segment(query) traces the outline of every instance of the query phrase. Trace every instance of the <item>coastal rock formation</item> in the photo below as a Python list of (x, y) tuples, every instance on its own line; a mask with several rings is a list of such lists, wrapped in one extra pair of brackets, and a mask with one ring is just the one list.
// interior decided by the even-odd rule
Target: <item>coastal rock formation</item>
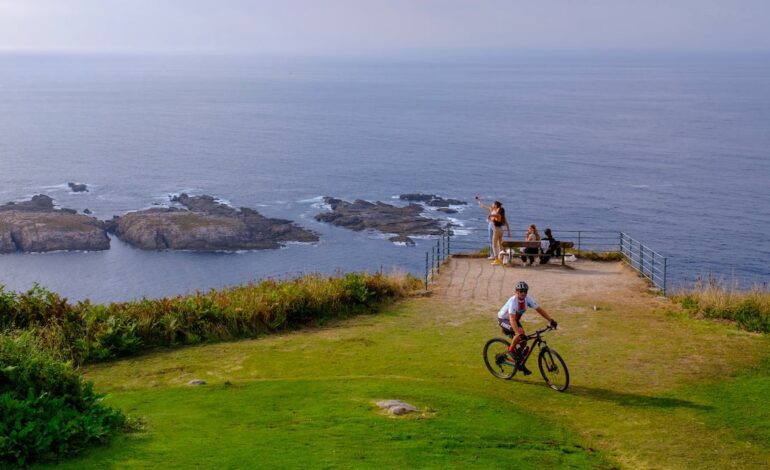
[(72, 192), (89, 192), (89, 191), (86, 184), (70, 182), (68, 182), (68, 186), (69, 186)]
[(350, 202), (326, 196), (323, 201), (330, 206), (331, 212), (322, 213), (315, 216), (316, 220), (347, 228), (355, 231), (370, 230), (399, 235), (390, 240), (396, 243), (414, 244), (408, 235), (438, 235), (444, 232), (440, 221), (421, 216), (423, 209), (419, 204), (411, 204), (405, 207), (398, 207), (380, 202), (374, 203), (362, 200), (357, 200)]
[(415, 246), (415, 243), (413, 239), (405, 235), (399, 235), (391, 237), (388, 239), (395, 244), (401, 244), (407, 246)]
[(105, 250), (109, 248), (109, 240), (102, 222), (95, 218), (80, 214), (71, 209), (55, 209), (51, 197), (44, 195), (35, 195), (30, 200), (18, 203), (11, 202), (0, 206), (0, 254), (19, 251), (28, 252), (44, 252), (62, 250)]
[(439, 196), (431, 194), (413, 193), (409, 193), (405, 194), (401, 194), (398, 198), (411, 202), (420, 202), (432, 207), (438, 207), (447, 208), (452, 205), (466, 205), (467, 202), (455, 199), (445, 199)]
[(177, 197), (172, 198), (172, 202), (180, 203), (185, 208), (163, 208), (157, 207), (113, 217), (107, 224), (107, 228), (122, 240), (141, 249), (154, 250), (232, 251), (246, 249), (271, 249), (278, 248), (289, 241), (306, 242), (315, 242), (319, 240), (317, 235), (294, 224), (288, 220), (267, 218), (249, 208), (236, 209), (221, 203), (211, 196), (190, 196), (183, 194)]

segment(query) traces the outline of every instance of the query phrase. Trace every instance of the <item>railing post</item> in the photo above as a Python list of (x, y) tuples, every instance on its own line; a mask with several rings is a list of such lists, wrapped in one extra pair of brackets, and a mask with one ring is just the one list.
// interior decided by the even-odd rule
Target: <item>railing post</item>
[(624, 254), (623, 245), (623, 232), (619, 232), (619, 252), (622, 254)]
[(667, 288), (666, 284), (667, 282), (667, 274), (666, 276), (667, 270), (667, 258), (663, 257), (663, 295), (666, 296)]
[(425, 286), (426, 292), (428, 289), (428, 284), (429, 256), (427, 250), (425, 253)]
[(437, 258), (436, 269), (438, 274), (440, 274), (441, 255), (440, 243), (440, 239), (438, 239), (436, 248), (437, 254)]
[(651, 270), (651, 278), (653, 285), (653, 286), (657, 286), (655, 279), (655, 253), (656, 252), (652, 251), (652, 256), (650, 272)]
[(434, 278), (435, 258), (435, 246), (433, 246), (431, 252), (431, 282), (433, 282)]
[(449, 232), (447, 232), (447, 239), (446, 243), (447, 251), (447, 257), (451, 256), (451, 236)]
[(640, 259), (639, 264), (640, 262), (639, 270), (643, 277), (644, 275), (644, 246), (643, 246), (640, 241), (639, 246)]
[(581, 231), (578, 231), (578, 254), (581, 250)]

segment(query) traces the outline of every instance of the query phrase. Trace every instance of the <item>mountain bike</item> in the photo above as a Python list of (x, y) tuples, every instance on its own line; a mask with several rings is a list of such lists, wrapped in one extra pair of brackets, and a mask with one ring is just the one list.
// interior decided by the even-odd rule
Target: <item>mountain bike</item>
[(521, 367), (525, 367), (527, 361), (537, 346), (539, 350), (538, 359), (538, 367), (543, 378), (548, 386), (556, 391), (563, 392), (569, 387), (569, 372), (563, 359), (556, 351), (550, 348), (541, 336), (554, 328), (549, 326), (522, 338), (518, 345), (519, 353), (523, 353), (519, 366), (509, 350), (510, 342), (502, 338), (492, 338), (486, 342), (483, 352), (485, 364), (489, 371), (496, 377), (503, 379), (511, 379)]

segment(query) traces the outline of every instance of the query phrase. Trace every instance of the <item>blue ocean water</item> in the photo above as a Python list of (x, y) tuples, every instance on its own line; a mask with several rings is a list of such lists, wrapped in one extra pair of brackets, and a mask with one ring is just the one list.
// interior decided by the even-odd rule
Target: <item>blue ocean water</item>
[[(514, 231), (521, 235), (529, 223), (558, 230), (623, 230), (668, 257), (670, 286), (684, 285), (707, 273), (745, 284), (768, 283), (770, 255), (770, 59), (766, 56), (603, 56), (535, 55), (466, 59), (357, 60), (287, 60), (247, 57), (165, 57), (0, 54), (0, 204), (45, 192), (60, 206), (91, 210), (102, 219), (164, 201), (173, 193), (210, 194), (270, 216), (291, 219), (319, 233), (322, 241), (313, 245), (291, 245), (279, 250), (237, 253), (141, 252), (114, 239), (108, 252), (0, 255), (0, 283), (14, 290), (28, 289), (35, 281), (72, 299), (118, 300), (174, 294), (311, 271), (399, 269), (420, 274), (432, 240), (419, 240), (416, 247), (393, 246), (383, 235), (353, 232), (314, 221), (322, 196), (389, 201), (402, 192), (425, 192), (472, 201), (474, 195), (504, 201)], [(471, 204), (453, 217), (461, 226), (456, 239), (483, 246), (484, 213)], [(65, 185), (69, 181), (87, 182), (91, 192), (73, 195)]]

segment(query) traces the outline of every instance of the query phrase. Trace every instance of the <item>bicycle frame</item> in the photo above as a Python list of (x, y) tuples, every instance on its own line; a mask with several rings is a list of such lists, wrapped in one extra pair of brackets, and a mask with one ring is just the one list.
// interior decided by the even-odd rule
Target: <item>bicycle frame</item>
[(522, 358), (521, 365), (525, 366), (529, 358), (535, 350), (535, 347), (542, 348), (548, 344), (544, 339), (542, 339), (541, 335), (553, 329), (553, 328), (549, 326), (543, 329), (535, 331), (532, 335), (524, 335), (523, 341), (524, 340), (526, 344), (534, 338), (530, 346), (530, 348), (525, 357)]

